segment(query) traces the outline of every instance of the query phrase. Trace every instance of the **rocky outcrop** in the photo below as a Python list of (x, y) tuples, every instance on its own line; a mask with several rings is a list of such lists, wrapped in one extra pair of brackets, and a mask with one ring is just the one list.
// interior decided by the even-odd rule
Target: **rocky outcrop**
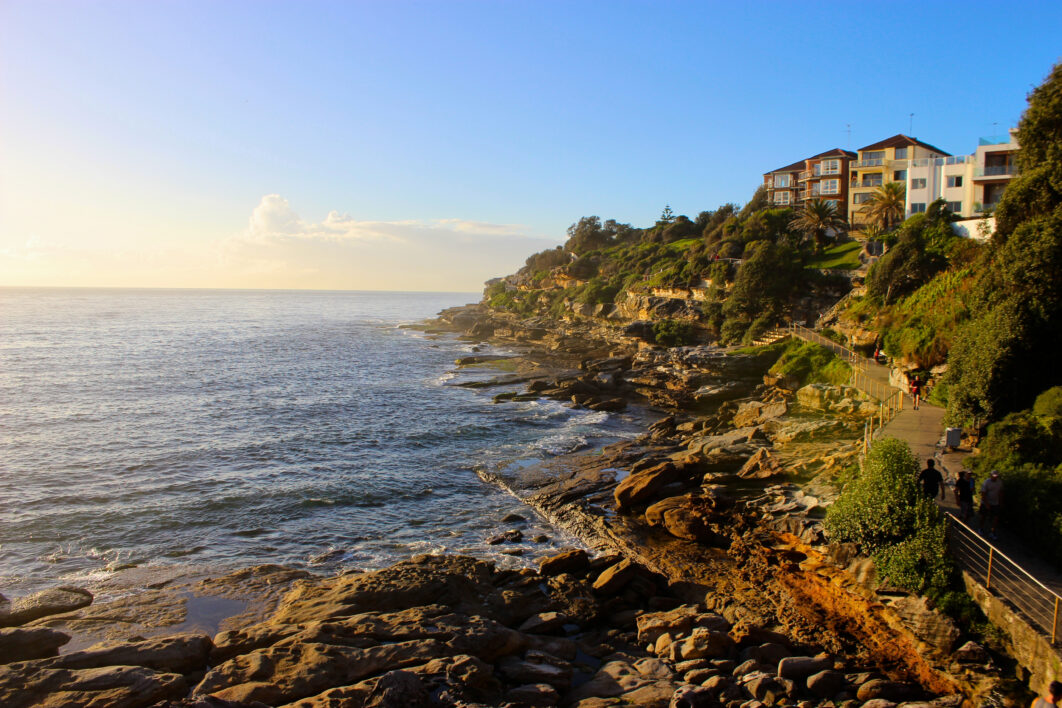
[(16, 599), (13, 603), (0, 594), (0, 627), (9, 627), (21, 625), (42, 617), (68, 612), (91, 604), (94, 596), (88, 591), (77, 587), (62, 586), (41, 591), (31, 595)]

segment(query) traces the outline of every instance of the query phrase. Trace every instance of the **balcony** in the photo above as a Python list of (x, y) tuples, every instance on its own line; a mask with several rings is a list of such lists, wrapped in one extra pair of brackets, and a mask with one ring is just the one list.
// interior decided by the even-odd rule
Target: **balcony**
[(883, 179), (878, 179), (876, 180), (865, 180), (862, 182), (852, 182), (850, 186), (852, 189), (871, 188), (877, 188), (883, 186)]
[(1016, 166), (1012, 165), (1003, 165), (980, 167), (976, 167), (974, 173), (974, 178), (1006, 177), (1010, 177), (1014, 175), (1016, 171)]
[(859, 168), (883, 166), (885, 161), (882, 157), (877, 159), (873, 159), (858, 161), (851, 163), (850, 168)]

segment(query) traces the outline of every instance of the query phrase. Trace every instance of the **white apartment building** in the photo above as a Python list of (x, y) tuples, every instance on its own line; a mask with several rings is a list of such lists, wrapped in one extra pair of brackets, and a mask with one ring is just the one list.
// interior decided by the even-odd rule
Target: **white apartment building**
[(928, 205), (937, 199), (943, 198), (952, 212), (964, 218), (975, 218), (993, 210), (1006, 186), (1015, 174), (1015, 156), (1019, 148), (1012, 129), (1007, 137), (980, 138), (975, 154), (956, 156), (911, 159), (907, 172), (907, 216), (925, 211)]

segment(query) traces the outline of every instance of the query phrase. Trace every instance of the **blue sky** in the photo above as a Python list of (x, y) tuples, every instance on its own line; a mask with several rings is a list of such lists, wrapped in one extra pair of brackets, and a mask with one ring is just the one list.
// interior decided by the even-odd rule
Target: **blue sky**
[(565, 227), (587, 214), (650, 225), (666, 203), (689, 216), (727, 201), (747, 201), (765, 171), (833, 147), (858, 147), (904, 131), (955, 154), (973, 152), (978, 136), (1002, 132), (1019, 119), (1027, 94), (1062, 56), (1062, 3), (498, 2), (315, 2), (0, 0), (0, 285), (148, 285), (218, 287), (348, 287), (354, 289), (477, 289), (484, 279), (515, 270), (532, 251), (563, 241)]

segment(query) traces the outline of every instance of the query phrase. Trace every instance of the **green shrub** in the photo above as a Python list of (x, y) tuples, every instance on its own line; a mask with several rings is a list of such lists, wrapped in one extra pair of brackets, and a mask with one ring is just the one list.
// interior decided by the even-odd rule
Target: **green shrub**
[(1049, 389), (1043, 392), (1036, 398), (1032, 411), (1035, 416), (1046, 417), (1062, 418), (1062, 387), (1057, 386)]
[(828, 510), (825, 524), (832, 541), (854, 542), (873, 557), (880, 574), (896, 584), (917, 592), (924, 592), (931, 588), (941, 591), (949, 588), (954, 578), (954, 565), (948, 552), (943, 516), (934, 501), (924, 496), (917, 485), (919, 463), (905, 442), (886, 437), (872, 446), (856, 479), (845, 486), (840, 497)]
[(666, 319), (653, 323), (653, 333), (655, 342), (664, 346), (680, 346), (695, 343), (695, 330), (691, 322)]

